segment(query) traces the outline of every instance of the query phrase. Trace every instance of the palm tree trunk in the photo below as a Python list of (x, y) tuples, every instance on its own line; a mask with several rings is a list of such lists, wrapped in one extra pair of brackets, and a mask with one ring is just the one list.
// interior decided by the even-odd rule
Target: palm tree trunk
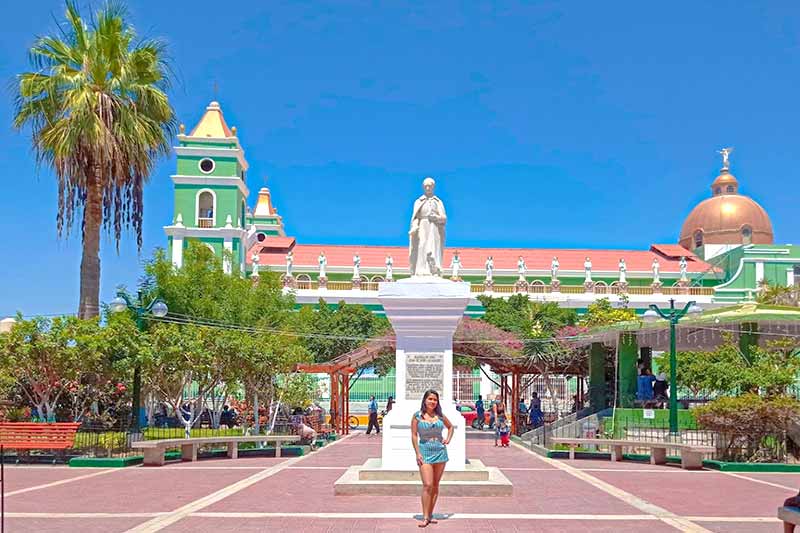
[(80, 296), (78, 316), (83, 319), (99, 316), (100, 266), (99, 248), (100, 244), (100, 233), (102, 221), (102, 190), (100, 172), (96, 171), (88, 181), (87, 195), (83, 215), (83, 225), (82, 258), (80, 272)]

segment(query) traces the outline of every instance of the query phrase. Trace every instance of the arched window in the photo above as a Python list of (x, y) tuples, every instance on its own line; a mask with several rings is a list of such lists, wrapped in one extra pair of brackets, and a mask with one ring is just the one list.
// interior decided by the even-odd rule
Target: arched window
[(722, 191), (721, 187), (716, 187), (714, 192), (716, 196), (717, 195), (720, 195)]
[(694, 244), (695, 248), (699, 248), (703, 246), (704, 240), (704, 238), (703, 231), (699, 229), (695, 231), (693, 235), (694, 239)]
[(752, 244), (752, 230), (750, 226), (746, 225), (744, 226), (743, 226), (741, 230), (742, 242), (744, 244)]
[(528, 289), (529, 293), (541, 294), (546, 292), (546, 287), (543, 281), (539, 280), (534, 280), (529, 284)]
[(607, 290), (608, 287), (606, 283), (602, 281), (597, 281), (594, 286), (594, 290), (596, 294), (606, 294)]
[(296, 277), (297, 289), (311, 289), (311, 279), (309, 275), (305, 274), (301, 274)]
[(384, 282), (385, 280), (382, 276), (378, 275), (372, 277), (371, 282), (375, 283)]
[(256, 235), (258, 243), (259, 242), (263, 242), (266, 238), (266, 234), (260, 232)]
[(214, 192), (208, 189), (203, 189), (197, 193), (196, 202), (196, 226), (202, 228), (213, 228), (216, 224), (215, 218), (216, 206), (216, 197)]

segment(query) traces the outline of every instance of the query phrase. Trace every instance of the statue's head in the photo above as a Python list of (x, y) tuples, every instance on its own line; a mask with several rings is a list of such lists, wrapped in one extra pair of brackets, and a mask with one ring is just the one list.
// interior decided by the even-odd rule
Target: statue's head
[(431, 177), (426, 177), (423, 181), (423, 188), (425, 195), (429, 197), (433, 195), (435, 187), (435, 180)]

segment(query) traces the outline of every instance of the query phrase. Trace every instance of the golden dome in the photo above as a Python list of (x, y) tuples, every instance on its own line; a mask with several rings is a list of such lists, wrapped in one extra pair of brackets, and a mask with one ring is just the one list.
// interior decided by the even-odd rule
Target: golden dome
[(774, 239), (771, 221), (765, 210), (756, 202), (749, 197), (738, 194), (738, 180), (724, 168), (712, 185), (712, 197), (703, 201), (694, 208), (685, 220), (680, 235), (679, 244), (691, 251), (705, 244), (772, 244)]

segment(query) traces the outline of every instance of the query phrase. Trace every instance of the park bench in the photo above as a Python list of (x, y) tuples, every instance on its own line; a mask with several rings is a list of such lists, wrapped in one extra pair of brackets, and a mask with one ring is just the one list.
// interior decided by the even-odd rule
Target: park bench
[(697, 445), (677, 443), (611, 439), (575, 438), (553, 437), (550, 442), (569, 446), (569, 459), (575, 459), (575, 448), (579, 446), (609, 446), (612, 461), (622, 461), (623, 447), (650, 448), (651, 464), (666, 464), (666, 453), (668, 448), (681, 450), (681, 466), (685, 469), (698, 469), (702, 468), (703, 453), (713, 453), (716, 449), (712, 446)]
[(182, 461), (196, 461), (199, 446), (209, 444), (227, 444), (227, 456), (234, 459), (238, 457), (238, 444), (244, 442), (258, 442), (275, 443), (275, 457), (281, 457), (281, 444), (299, 442), (301, 437), (294, 435), (254, 435), (252, 436), (226, 436), (210, 437), (176, 438), (139, 441), (132, 443), (131, 447), (135, 449), (142, 449), (144, 454), (144, 466), (162, 466), (165, 462), (165, 453), (167, 449), (180, 447)]
[(19, 450), (32, 450), (36, 449), (51, 450), (66, 450), (73, 446), (77, 430), (81, 423), (38, 423), (16, 422), (0, 422), (0, 443), (3, 447)]
[[(800, 525), (800, 508), (783, 506), (778, 508), (777, 517), (786, 524), (796, 525)], [(783, 530), (788, 530), (785, 526)]]

